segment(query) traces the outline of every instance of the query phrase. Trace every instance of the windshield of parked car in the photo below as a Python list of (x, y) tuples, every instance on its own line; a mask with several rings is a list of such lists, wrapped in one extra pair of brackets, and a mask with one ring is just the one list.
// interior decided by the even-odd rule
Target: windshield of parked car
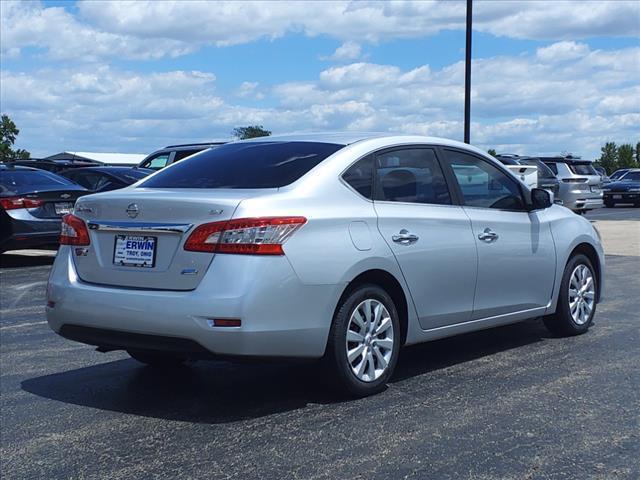
[(140, 184), (139, 188), (216, 188), (239, 189), (275, 188), (287, 185), (297, 180), (321, 162), (344, 146), (330, 143), (302, 142), (265, 142), (228, 143), (215, 149), (208, 150), (188, 158), (165, 169)]
[(610, 177), (610, 179), (617, 179), (621, 177), (626, 173), (629, 171), (627, 170), (616, 170)]
[(627, 173), (623, 175), (620, 179), (622, 181), (640, 181), (640, 172), (627, 172)]
[(62, 187), (75, 186), (76, 184), (67, 179), (49, 172), (41, 170), (10, 170), (0, 170), (0, 184), (2, 187), (2, 192), (10, 192), (19, 193), (31, 191), (36, 191), (43, 188)]

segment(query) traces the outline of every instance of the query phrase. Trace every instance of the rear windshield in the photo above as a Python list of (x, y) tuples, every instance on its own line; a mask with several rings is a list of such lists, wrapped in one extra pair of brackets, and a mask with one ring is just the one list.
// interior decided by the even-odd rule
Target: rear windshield
[(568, 163), (568, 166), (573, 173), (579, 175), (599, 175), (591, 163)]
[(133, 168), (129, 169), (124, 169), (110, 172), (115, 176), (121, 179), (135, 182), (151, 174), (153, 172), (149, 170), (134, 169)]
[(17, 193), (37, 190), (44, 187), (56, 187), (74, 185), (76, 184), (67, 179), (49, 172), (41, 170), (36, 171), (32, 170), (2, 170), (0, 173), (0, 191), (4, 193), (9, 192), (15, 192)]
[(275, 188), (287, 185), (297, 180), (325, 159), (343, 147), (338, 144), (306, 142), (250, 142), (223, 145), (218, 148), (205, 151), (171, 166), (145, 181), (139, 186), (145, 188), (219, 188), (238, 189)]

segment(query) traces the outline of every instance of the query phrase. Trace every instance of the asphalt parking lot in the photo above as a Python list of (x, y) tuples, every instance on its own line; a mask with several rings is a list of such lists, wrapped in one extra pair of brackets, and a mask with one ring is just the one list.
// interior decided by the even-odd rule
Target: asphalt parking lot
[(537, 320), (406, 348), (390, 387), (380, 395), (355, 401), (338, 398), (318, 384), (315, 367), (307, 365), (237, 365), (201, 362), (167, 373), (156, 373), (118, 352), (103, 354), (53, 335), (44, 321), (45, 282), (53, 257), (48, 252), (2, 255), (0, 344), (1, 348), (1, 475), (3, 479), (74, 478), (344, 479), (411, 479), (640, 478), (640, 246), (640, 209), (615, 208), (589, 213), (602, 233), (608, 254), (606, 300), (599, 305), (594, 326), (587, 335), (566, 339), (552, 337)]

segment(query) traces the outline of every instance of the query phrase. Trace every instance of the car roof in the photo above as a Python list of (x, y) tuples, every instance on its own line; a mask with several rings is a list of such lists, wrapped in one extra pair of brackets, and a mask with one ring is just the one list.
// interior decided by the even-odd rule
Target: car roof
[(444, 138), (418, 135), (372, 132), (320, 132), (318, 133), (298, 133), (282, 135), (276, 135), (236, 141), (231, 143), (276, 142), (306, 142), (329, 143), (341, 145), (350, 145), (359, 142), (370, 140), (386, 140), (390, 143), (427, 143), (446, 146), (459, 147), (474, 150), (480, 150), (471, 145), (461, 142)]
[(32, 171), (43, 171), (40, 169), (18, 165), (14, 165), (2, 163), (0, 163), (0, 170), (11, 170)]
[(227, 140), (216, 140), (216, 141), (197, 143), (179, 144), (166, 146), (164, 149), (176, 148), (180, 148), (199, 147), (203, 147), (220, 145), (230, 142)]

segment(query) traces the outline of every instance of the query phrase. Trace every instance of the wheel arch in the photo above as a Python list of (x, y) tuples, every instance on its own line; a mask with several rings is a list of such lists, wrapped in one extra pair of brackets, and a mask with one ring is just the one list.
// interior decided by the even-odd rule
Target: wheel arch
[(596, 289), (596, 303), (600, 302), (601, 292), (602, 268), (597, 251), (594, 246), (587, 242), (583, 242), (574, 247), (569, 256), (567, 262), (577, 254), (583, 254), (589, 259), (595, 270), (597, 291)]
[(382, 288), (391, 296), (398, 313), (401, 332), (401, 346), (405, 343), (407, 338), (409, 318), (409, 305), (407, 296), (401, 284), (394, 275), (385, 270), (379, 269), (369, 269), (355, 276), (345, 287), (336, 306), (335, 314), (346, 297), (356, 288), (365, 284), (374, 284)]

